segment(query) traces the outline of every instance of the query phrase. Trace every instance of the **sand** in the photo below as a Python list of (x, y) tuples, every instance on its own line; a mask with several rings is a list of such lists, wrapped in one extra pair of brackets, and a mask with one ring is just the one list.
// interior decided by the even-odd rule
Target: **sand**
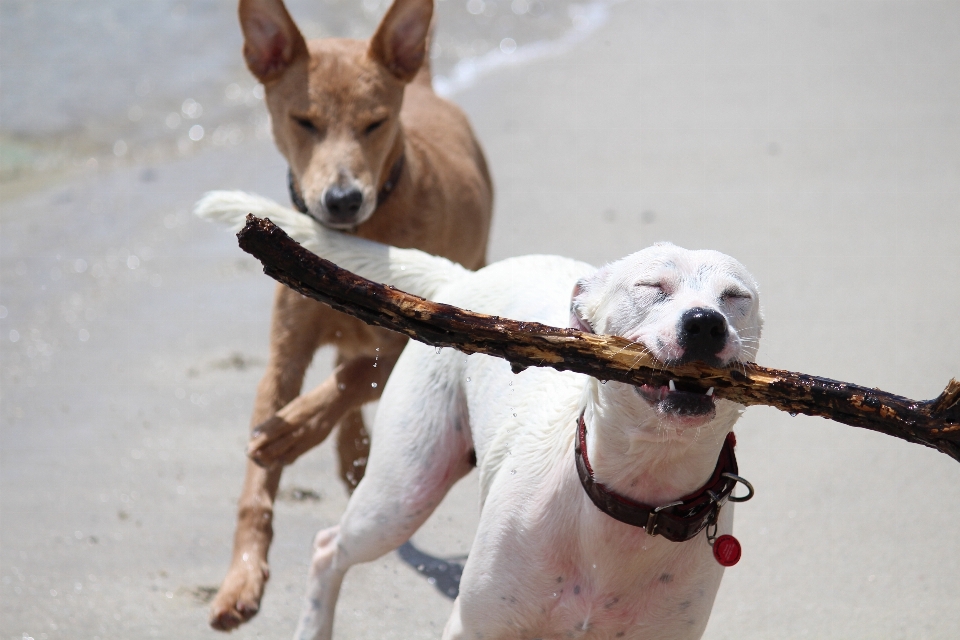
[[(615, 4), (610, 22), (563, 55), (500, 70), (454, 97), (468, 112), (487, 152), (498, 192), (490, 259), (535, 252), (558, 253), (602, 264), (659, 240), (727, 252), (746, 264), (760, 282), (766, 323), (759, 363), (870, 385), (915, 398), (934, 397), (960, 369), (960, 216), (960, 82), (960, 6), (952, 3), (627, 3)], [(204, 601), (226, 570), (244, 459), (246, 423), (265, 355), (271, 283), (225, 231), (189, 216), (190, 205), (208, 188), (243, 188), (283, 200), (285, 166), (268, 140), (249, 141), (171, 161), (86, 170), (23, 194), (5, 185), (0, 243), (2, 390), (0, 452), (0, 638), (211, 638)], [(757, 499), (738, 507), (735, 529), (744, 558), (725, 575), (705, 638), (960, 638), (956, 596), (960, 591), (960, 465), (938, 452), (823, 420), (751, 407), (738, 425), (740, 471), (757, 487)], [(287, 498), (278, 504), (271, 578), (260, 614), (232, 637), (286, 637), (294, 631), (313, 532), (336, 521), (346, 501), (328, 444), (303, 457), (284, 477)], [(393, 554), (350, 572), (338, 607), (339, 638), (438, 638), (451, 603)], [(415, 540), (437, 556), (466, 553), (476, 521), (475, 477), (459, 484)], [(316, 383), (330, 370), (330, 355), (322, 352), (307, 381)]]

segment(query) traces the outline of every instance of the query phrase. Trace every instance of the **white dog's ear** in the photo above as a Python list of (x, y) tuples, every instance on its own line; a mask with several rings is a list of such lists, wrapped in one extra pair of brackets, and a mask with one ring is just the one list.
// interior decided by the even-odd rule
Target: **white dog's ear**
[(243, 53), (249, 69), (261, 82), (267, 82), (280, 76), (297, 57), (308, 55), (306, 42), (287, 11), (281, 0), (240, 0), (238, 13), (244, 37)]
[(433, 11), (433, 0), (395, 0), (383, 18), (370, 42), (368, 56), (384, 66), (390, 73), (403, 82), (408, 82), (414, 78), (424, 62), (426, 55), (427, 43)]
[(570, 327), (584, 332), (595, 333), (606, 331), (604, 319), (605, 313), (606, 299), (608, 295), (608, 286), (611, 280), (615, 263), (597, 269), (592, 273), (578, 280), (574, 287), (571, 297), (570, 314)]
[(596, 333), (589, 320), (585, 317), (587, 305), (585, 298), (584, 300), (587, 287), (587, 279), (585, 278), (578, 281), (575, 286), (571, 295), (569, 327), (587, 333)]

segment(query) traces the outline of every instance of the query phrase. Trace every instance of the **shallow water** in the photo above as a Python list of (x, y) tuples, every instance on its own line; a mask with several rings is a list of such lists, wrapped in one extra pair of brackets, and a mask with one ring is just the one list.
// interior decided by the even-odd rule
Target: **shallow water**
[[(0, 6), (0, 64), (2, 68), (0, 99), (0, 179), (3, 183), (78, 166), (154, 162), (171, 156), (192, 154), (207, 145), (233, 146), (252, 136), (269, 137), (261, 89), (245, 68), (240, 54), (242, 43), (234, 3), (211, 0), (77, 0), (53, 2), (6, 0)], [(437, 89), (448, 96), (502, 65), (551, 54), (592, 31), (604, 20), (609, 0), (581, 4), (565, 0), (437, 0), (437, 28), (431, 54)], [(332, 36), (365, 38), (370, 35), (388, 4), (387, 0), (288, 0), (287, 6), (307, 38)]]

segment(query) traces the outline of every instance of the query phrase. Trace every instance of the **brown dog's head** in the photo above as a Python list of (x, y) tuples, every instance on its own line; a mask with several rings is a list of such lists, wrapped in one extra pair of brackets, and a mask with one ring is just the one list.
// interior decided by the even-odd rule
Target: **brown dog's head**
[(424, 60), (433, 6), (432, 0), (395, 0), (369, 42), (333, 38), (306, 42), (280, 0), (240, 0), (239, 15), (245, 41), (243, 51), (249, 69), (263, 84), (276, 144), (290, 165), (291, 173), (310, 215), (331, 228), (351, 229), (367, 220), (375, 211), (379, 187), (387, 180), (390, 170), (402, 153), (403, 143), (399, 117), (405, 85), (415, 77)]

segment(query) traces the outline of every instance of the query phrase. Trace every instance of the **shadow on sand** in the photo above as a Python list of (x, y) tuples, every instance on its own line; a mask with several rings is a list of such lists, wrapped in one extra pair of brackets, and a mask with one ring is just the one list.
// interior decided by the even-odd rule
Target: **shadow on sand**
[(419, 573), (427, 577), (427, 581), (446, 597), (454, 599), (458, 596), (460, 579), (467, 556), (456, 556), (448, 558), (439, 558), (426, 554), (415, 547), (409, 540), (398, 548), (397, 552), (403, 561), (413, 568)]

